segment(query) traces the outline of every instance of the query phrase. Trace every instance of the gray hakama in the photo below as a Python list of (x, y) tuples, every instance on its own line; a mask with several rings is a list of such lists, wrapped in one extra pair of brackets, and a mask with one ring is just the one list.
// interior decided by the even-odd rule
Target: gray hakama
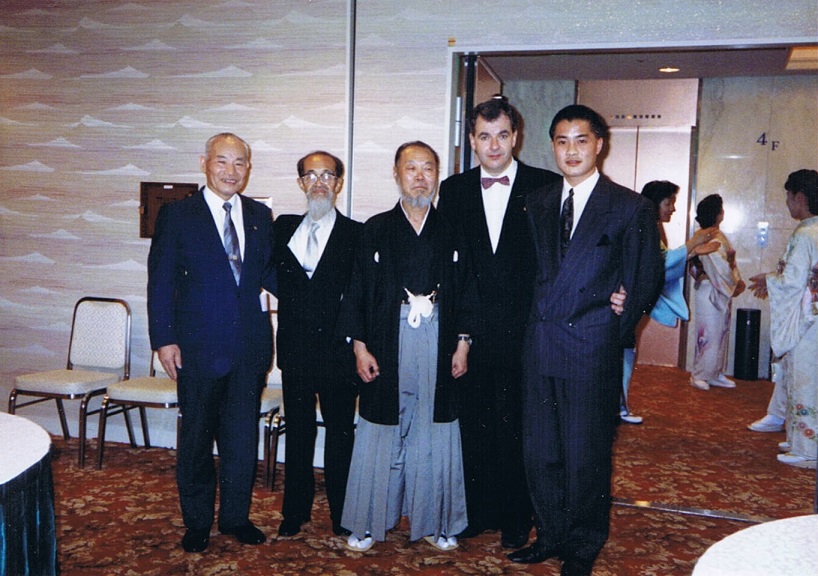
[(341, 524), (361, 540), (368, 531), (375, 541), (383, 541), (387, 531), (395, 527), (403, 515), (409, 517), (411, 541), (431, 535), (437, 540), (441, 535), (455, 536), (466, 528), (467, 520), (459, 422), (433, 423), (435, 384), (437, 380), (438, 322), (438, 305), (429, 317), (422, 318), (418, 328), (411, 328), (407, 321), (410, 306), (405, 304), (401, 308), (399, 340), (399, 422), (397, 426), (375, 424), (360, 417), (357, 428)]

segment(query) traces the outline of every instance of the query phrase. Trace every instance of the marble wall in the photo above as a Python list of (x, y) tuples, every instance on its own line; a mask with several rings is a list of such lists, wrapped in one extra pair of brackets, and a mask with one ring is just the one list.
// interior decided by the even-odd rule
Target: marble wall
[[(695, 202), (716, 192), (724, 198), (725, 218), (722, 227), (737, 252), (737, 263), (745, 282), (753, 275), (774, 269), (796, 224), (790, 217), (785, 204), (784, 184), (789, 173), (802, 168), (818, 169), (818, 75), (804, 76), (708, 79), (703, 83), (699, 125), (699, 156), (691, 218), (695, 213)], [(739, 308), (759, 308), (761, 312), (759, 375), (765, 378), (769, 372), (769, 305), (747, 291), (733, 302), (733, 321), (731, 333), (730, 373), (733, 367), (735, 340), (735, 310)], [(769, 222), (769, 241), (762, 247), (758, 245), (758, 222)], [(694, 342), (689, 338), (688, 363), (692, 361)]]

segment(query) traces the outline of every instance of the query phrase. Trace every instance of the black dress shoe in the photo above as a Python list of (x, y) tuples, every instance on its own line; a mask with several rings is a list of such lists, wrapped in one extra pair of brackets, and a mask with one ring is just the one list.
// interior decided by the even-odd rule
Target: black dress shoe
[(278, 535), (283, 537), (287, 537), (297, 535), (301, 530), (301, 520), (284, 519), (279, 526)]
[(254, 545), (262, 544), (267, 540), (264, 534), (250, 522), (248, 523), (242, 526), (231, 528), (220, 528), (219, 530), (222, 534), (235, 536), (238, 541), (243, 544)]
[(559, 549), (547, 547), (535, 543), (534, 545), (518, 550), (507, 555), (510, 560), (514, 562), (527, 564), (543, 562), (559, 555)]
[(529, 531), (523, 532), (509, 532), (503, 531), (501, 538), (501, 544), (503, 548), (512, 549), (519, 549), (526, 545), (529, 539)]
[(345, 528), (338, 523), (333, 523), (332, 529), (334, 534), (338, 536), (348, 537), (352, 534), (351, 531)]
[(209, 530), (188, 529), (182, 539), (182, 546), (186, 553), (196, 553), (203, 552), (208, 547), (209, 539)]

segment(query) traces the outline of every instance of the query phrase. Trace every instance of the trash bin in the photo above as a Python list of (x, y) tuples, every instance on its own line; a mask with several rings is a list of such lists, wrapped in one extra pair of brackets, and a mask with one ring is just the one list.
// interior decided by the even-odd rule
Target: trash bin
[(761, 313), (760, 309), (741, 308), (737, 310), (736, 321), (734, 366), (734, 376), (739, 379), (746, 380), (757, 380), (758, 375), (759, 346)]

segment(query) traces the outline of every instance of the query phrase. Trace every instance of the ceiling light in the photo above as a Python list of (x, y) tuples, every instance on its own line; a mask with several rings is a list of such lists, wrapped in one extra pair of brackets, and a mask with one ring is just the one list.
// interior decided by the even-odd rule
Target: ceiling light
[(659, 71), (663, 73), (675, 73), (680, 71), (680, 69), (676, 67), (670, 66), (665, 66), (659, 69)]
[(787, 70), (809, 70), (818, 69), (818, 46), (801, 46), (791, 48), (788, 61), (786, 67)]

